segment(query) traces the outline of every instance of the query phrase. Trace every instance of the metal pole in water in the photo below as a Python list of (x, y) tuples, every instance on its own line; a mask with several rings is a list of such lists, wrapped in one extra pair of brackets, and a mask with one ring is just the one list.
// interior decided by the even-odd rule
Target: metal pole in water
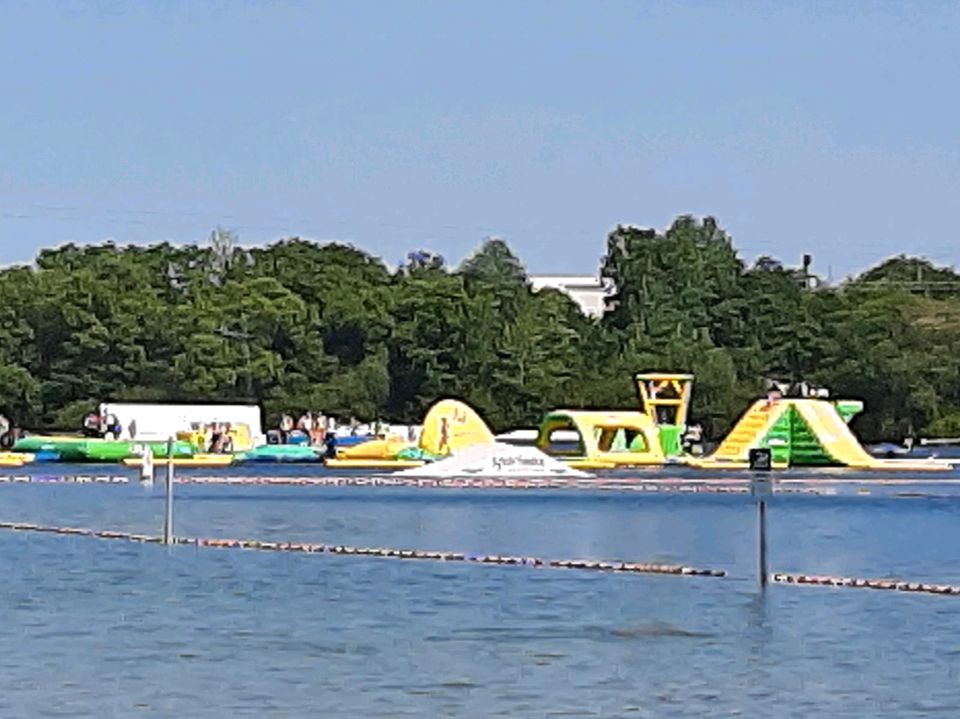
[(165, 516), (163, 528), (163, 542), (166, 546), (172, 544), (173, 532), (173, 500), (174, 466), (173, 458), (174, 448), (174, 440), (172, 437), (168, 440), (167, 447), (167, 467), (165, 487)]
[(771, 472), (772, 466), (772, 451), (766, 447), (759, 449), (751, 449), (749, 453), (750, 468), (756, 473), (751, 481), (751, 493), (757, 504), (758, 530), (758, 564), (759, 584), (762, 591), (766, 588), (768, 581), (767, 545), (766, 526), (766, 497), (772, 494), (772, 484), (768, 476), (759, 473)]
[(765, 500), (760, 499), (758, 503), (759, 542), (759, 580), (761, 589), (766, 587), (768, 580), (767, 551), (766, 526), (766, 511)]

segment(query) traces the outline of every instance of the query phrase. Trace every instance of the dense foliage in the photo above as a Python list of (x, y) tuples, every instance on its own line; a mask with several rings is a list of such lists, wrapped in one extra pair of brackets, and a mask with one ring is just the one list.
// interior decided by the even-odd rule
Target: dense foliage
[(27, 427), (75, 427), (82, 413), (102, 399), (262, 402), (271, 419), (282, 411), (320, 410), (333, 415), (415, 421), (438, 396), (459, 396), (474, 404), (496, 428), (535, 424), (542, 411), (559, 406), (636, 407), (631, 375), (642, 368), (695, 372), (694, 415), (714, 437), (725, 431), (767, 379), (808, 380), (868, 403), (856, 429), (870, 440), (921, 433), (960, 435), (960, 276), (922, 260), (899, 256), (837, 287), (818, 287), (805, 275), (766, 257), (747, 267), (715, 220), (680, 217), (664, 232), (621, 226), (609, 234), (601, 272), (613, 288), (608, 310), (601, 320), (585, 318), (571, 300), (555, 290), (531, 291), (523, 266), (501, 239), (491, 239), (459, 267), (450, 271), (438, 255), (415, 252), (399, 271), (353, 247), (292, 239), (249, 251), (237, 246), (231, 234), (218, 229), (204, 246), (68, 246), (40, 252), (34, 267), (13, 267), (0, 272), (0, 410)]

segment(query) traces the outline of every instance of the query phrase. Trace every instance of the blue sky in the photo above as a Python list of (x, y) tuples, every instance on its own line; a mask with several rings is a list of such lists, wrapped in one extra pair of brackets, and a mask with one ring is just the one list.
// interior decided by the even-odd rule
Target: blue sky
[(960, 3), (578, 2), (86, 2), (5, 2), (0, 12), (0, 263), (31, 260), (38, 248), (68, 242), (198, 242), (217, 224), (237, 231), (243, 243), (261, 243), (291, 235), (351, 242), (393, 263), (418, 246), (434, 249), (456, 263), (489, 234), (505, 236), (531, 272), (590, 272), (597, 267), (607, 231), (619, 222), (664, 227), (679, 213), (713, 214), (730, 233), (748, 261), (765, 252), (792, 263), (811, 251), (816, 271), (838, 278), (900, 252), (923, 254), (940, 263), (960, 264), (960, 244), (949, 228), (960, 194)]

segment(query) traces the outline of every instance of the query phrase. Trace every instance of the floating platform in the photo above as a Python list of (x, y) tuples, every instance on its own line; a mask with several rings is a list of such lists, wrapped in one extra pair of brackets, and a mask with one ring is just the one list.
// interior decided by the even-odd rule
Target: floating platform
[(576, 459), (565, 459), (557, 457), (558, 460), (571, 469), (582, 471), (611, 470), (624, 467), (626, 465), (618, 465), (617, 463), (596, 459), (588, 459), (584, 458)]
[(301, 445), (268, 445), (260, 445), (249, 451), (234, 455), (237, 462), (292, 462), (296, 463), (309, 462), (318, 462), (322, 459), (320, 453), (312, 447)]
[(396, 470), (416, 468), (424, 466), (427, 462), (420, 460), (380, 459), (368, 458), (338, 458), (323, 460), (326, 467), (340, 469), (372, 469), (381, 470), (398, 469)]
[(23, 452), (0, 452), (0, 467), (10, 467), (14, 468), (23, 466), (34, 461), (35, 455), (31, 453)]
[[(227, 466), (233, 463), (235, 457), (230, 454), (198, 454), (191, 457), (176, 457), (171, 460), (163, 457), (154, 459), (152, 464), (156, 467), (163, 467), (168, 465), (172, 462), (175, 467), (216, 467)], [(127, 458), (121, 461), (123, 465), (129, 467), (141, 467), (143, 463), (143, 457), (136, 458)]]
[[(150, 449), (154, 457), (166, 457), (169, 444), (165, 441), (155, 441), (139, 442), (127, 440), (114, 440), (65, 435), (32, 435), (19, 439), (14, 445), (14, 452), (38, 452), (55, 453), (62, 461), (73, 462), (119, 462), (128, 458), (137, 458), (145, 447)], [(173, 446), (174, 457), (191, 457), (194, 453), (193, 445), (182, 441), (174, 441)]]

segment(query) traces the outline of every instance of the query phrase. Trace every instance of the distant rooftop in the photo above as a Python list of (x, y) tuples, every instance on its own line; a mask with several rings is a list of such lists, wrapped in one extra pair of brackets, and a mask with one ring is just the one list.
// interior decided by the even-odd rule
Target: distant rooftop
[(584, 315), (592, 317), (601, 317), (605, 309), (605, 300), (612, 293), (612, 288), (597, 275), (583, 275), (564, 274), (560, 275), (530, 275), (529, 280), (534, 291), (538, 291), (545, 288), (557, 289), (570, 297), (580, 308)]

